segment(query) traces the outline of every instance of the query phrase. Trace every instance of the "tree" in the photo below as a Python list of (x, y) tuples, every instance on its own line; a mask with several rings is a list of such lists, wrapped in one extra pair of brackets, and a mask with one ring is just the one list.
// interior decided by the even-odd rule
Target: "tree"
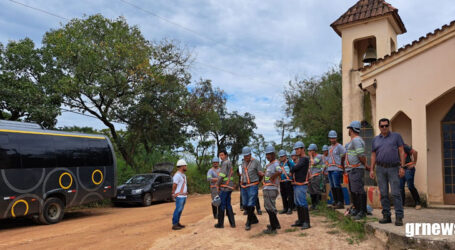
[[(72, 109), (95, 116), (108, 128), (114, 143), (128, 165), (138, 169), (134, 156), (140, 147), (145, 147), (149, 152), (156, 141), (158, 145), (166, 144), (170, 141), (174, 141), (174, 145), (183, 144), (184, 127), (187, 123), (186, 103), (188, 91), (186, 87), (189, 83), (190, 74), (186, 73), (190, 57), (175, 44), (167, 41), (158, 44), (154, 44), (146, 40), (136, 26), (129, 26), (124, 18), (120, 17), (114, 20), (107, 19), (100, 15), (95, 15), (82, 19), (73, 19), (61, 28), (47, 32), (43, 39), (43, 53), (53, 59), (53, 63), (61, 74), (54, 86), (63, 97), (63, 103)], [(115, 126), (115, 122), (124, 123), (127, 127), (127, 131), (119, 132)]]
[(52, 69), (52, 64), (44, 58), (40, 49), (36, 49), (32, 40), (28, 38), (18, 41), (10, 41), (5, 48), (0, 43), (0, 119), (15, 120), (21, 120), (31, 122), (35, 122), (46, 128), (53, 128), (57, 122), (56, 118), (60, 113), (61, 97), (51, 88), (51, 84), (55, 77), (55, 73)]
[(251, 138), (254, 134), (254, 129), (257, 127), (254, 121), (255, 117), (249, 113), (245, 113), (242, 115), (235, 111), (231, 113), (224, 111), (220, 111), (220, 122), (221, 126), (216, 130), (211, 132), (215, 139), (218, 150), (225, 149), (230, 149), (230, 154), (232, 162), (236, 164), (238, 160), (241, 153), (242, 148), (249, 143)]
[(341, 68), (329, 70), (319, 78), (313, 78), (305, 79), (300, 81), (290, 82), (284, 94), (288, 108), (287, 111), (291, 118), (291, 123), (293, 127), (298, 129), (303, 132), (305, 144), (316, 143), (320, 147), (327, 142), (327, 134), (329, 130), (334, 130), (341, 135), (342, 129), (342, 101), (341, 78)]
[(261, 134), (256, 134), (252, 136), (252, 138), (251, 145), (253, 153), (258, 159), (261, 164), (263, 165), (266, 163), (265, 152), (265, 148), (267, 145), (265, 141), (264, 136)]
[(220, 117), (217, 111), (225, 109), (226, 98), (222, 90), (218, 88), (213, 88), (210, 80), (202, 80), (197, 83), (195, 87), (191, 92), (191, 98), (189, 107), (192, 112), (192, 123), (193, 129), (190, 134), (193, 140), (189, 142), (188, 149), (195, 157), (197, 166), (200, 171), (205, 171), (206, 169), (202, 166), (210, 166), (210, 162), (211, 158), (210, 151), (214, 151), (215, 140), (211, 135), (211, 131), (215, 131), (219, 129), (221, 125), (220, 122)]

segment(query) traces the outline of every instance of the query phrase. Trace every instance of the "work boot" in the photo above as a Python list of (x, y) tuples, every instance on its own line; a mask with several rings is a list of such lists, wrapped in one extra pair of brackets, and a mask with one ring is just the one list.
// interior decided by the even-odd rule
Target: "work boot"
[(336, 192), (336, 188), (331, 188), (332, 198), (332, 203), (330, 208), (335, 208), (336, 204), (338, 201), (338, 193)]
[(262, 210), (258, 209), (257, 212), (258, 215), (262, 215)]
[(185, 228), (185, 225), (183, 225), (179, 223), (178, 222), (178, 226), (182, 228)]
[(281, 226), (277, 217), (276, 213), (273, 213), (273, 220), (275, 224), (275, 228), (277, 229), (281, 229)]
[(219, 217), (217, 216), (218, 208), (217, 207), (212, 205), (212, 211), (214, 219), (217, 219)]
[(218, 212), (218, 222), (219, 223), (215, 224), (215, 228), (224, 228), (224, 209), (222, 210), (223, 209), (219, 209)]
[(339, 200), (338, 201), (335, 207), (335, 209), (344, 209), (344, 197), (342, 192), (342, 188), (337, 188), (337, 195)]
[(179, 224), (174, 224), (172, 227), (172, 230), (179, 230), (183, 228), (178, 225)]
[(227, 213), (229, 222), (231, 227), (234, 228), (236, 227), (235, 222), (234, 214), (232, 210), (233, 209), (227, 209)]
[(288, 209), (284, 209), (280, 211), (279, 214), (286, 214), (288, 211)]
[(314, 200), (316, 199), (314, 194), (312, 194), (310, 195), (311, 201), (311, 205), (310, 209), (313, 210), (315, 210), (316, 206), (315, 205), (316, 201)]
[(274, 220), (274, 215), (276, 215), (272, 212), (267, 210), (268, 216), (269, 214), (269, 219), (270, 223), (271, 224), (267, 225), (267, 229), (263, 231), (263, 233), (268, 234), (275, 234), (276, 232), (276, 224)]
[(383, 218), (380, 220), (379, 221), (380, 224), (383, 224), (392, 223), (391, 218), (392, 217), (383, 215)]
[(366, 214), (362, 211), (358, 212), (353, 218), (353, 220), (361, 220), (365, 218), (366, 216)]
[(250, 207), (251, 219), (251, 224), (257, 224), (259, 222), (257, 217), (254, 212), (255, 207), (254, 209), (254, 207)]
[(403, 222), (401, 217), (396, 217), (395, 224), (395, 226), (403, 226)]
[(290, 226), (294, 227), (301, 227), (303, 224), (304, 219), (303, 212), (303, 207), (297, 206), (297, 209), (298, 219), (295, 223)]
[(286, 214), (291, 215), (292, 214), (292, 210), (290, 207), (287, 212), (286, 213)]
[(302, 226), (301, 230), (302, 229), (303, 230), (311, 228), (310, 224), (310, 220), (308, 208), (303, 208), (303, 216), (304, 220)]
[(246, 209), (246, 206), (243, 211), (244, 211), (243, 214), (244, 215), (248, 215), (248, 213)]

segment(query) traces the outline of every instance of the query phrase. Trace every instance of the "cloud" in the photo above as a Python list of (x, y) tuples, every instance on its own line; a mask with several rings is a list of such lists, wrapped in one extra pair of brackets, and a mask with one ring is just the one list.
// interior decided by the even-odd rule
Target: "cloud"
[[(275, 120), (282, 118), (284, 101), (282, 93), (288, 82), (297, 76), (301, 78), (319, 75), (340, 63), (341, 57), (341, 38), (328, 26), (354, 4), (355, 0), (344, 1), (290, 0), (285, 1), (237, 0), (222, 1), (214, 0), (179, 0), (169, 1), (125, 0), (168, 20), (190, 29), (190, 32), (144, 11), (133, 7), (119, 0), (88, 1), (28, 0), (16, 0), (70, 18), (100, 13), (112, 19), (123, 15), (131, 25), (137, 25), (147, 39), (158, 41), (164, 38), (179, 40), (191, 50), (196, 60), (191, 70), (194, 80), (202, 79), (212, 79), (214, 85), (225, 90), (228, 96), (228, 107), (230, 111), (249, 112), (256, 116), (257, 132), (265, 135), (267, 141), (274, 140), (278, 141), (279, 137), (274, 127)], [(406, 34), (399, 36), (399, 47), (453, 20), (455, 6), (451, 0), (433, 1), (430, 6), (425, 0), (391, 0), (387, 1), (397, 8), (408, 30)], [(24, 7), (4, 0), (0, 5), (0, 42), (5, 43), (9, 40), (16, 40), (28, 36), (40, 44), (42, 36), (49, 29), (58, 27), (63, 20)], [(101, 123), (80, 117), (74, 114), (64, 114), (59, 119), (59, 125), (70, 125), (104, 127)]]

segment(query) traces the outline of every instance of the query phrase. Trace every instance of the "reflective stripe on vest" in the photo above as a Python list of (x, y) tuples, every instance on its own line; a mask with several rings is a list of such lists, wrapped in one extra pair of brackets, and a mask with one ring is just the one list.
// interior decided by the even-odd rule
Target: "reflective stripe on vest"
[[(274, 179), (272, 179), (269, 177), (264, 177), (263, 181), (263, 185), (266, 186), (277, 186), (277, 185), (273, 183)], [(267, 172), (268, 165), (269, 167), (270, 165), (275, 163), (276, 161), (277, 163), (277, 160), (273, 160), (275, 161), (268, 163), (270, 164), (267, 164), (265, 168)], [(265, 182), (268, 181), (270, 182)]]
[[(345, 159), (346, 165), (345, 163), (346, 167), (355, 168), (356, 168), (362, 165), (361, 163), (356, 164), (352, 165), (350, 164), (349, 159), (348, 160), (350, 153), (349, 155), (349, 150), (347, 153), (347, 156), (345, 157), (346, 161)], [(353, 139), (356, 137), (357, 137), (356, 135)], [(352, 140), (351, 141), (352, 143)]]
[[(328, 163), (329, 168), (331, 166), (335, 166), (341, 169), (344, 169), (342, 165), (340, 165), (336, 164), (336, 160), (335, 162), (333, 155), (333, 151), (335, 147), (333, 145), (329, 151), (329, 156), (332, 160), (332, 163)], [(339, 145), (337, 144), (339, 143), (335, 144), (335, 146)]]
[(280, 166), (282, 170), (282, 171), (284, 174), (286, 178), (285, 180), (281, 180), (281, 182), (284, 182), (291, 181), (290, 177), (289, 177), (284, 168), (284, 167), (288, 162), (287, 159), (286, 161), (283, 165), (283, 166)]
[(244, 172), (247, 178), (247, 184), (245, 185), (241, 184), (242, 189), (243, 188), (246, 188), (251, 186), (258, 185), (259, 183), (259, 181), (251, 183), (250, 180), (248, 172), (248, 169), (254, 159), (255, 158), (251, 158), (251, 159), (247, 166), (245, 167), (243, 167), (243, 171), (242, 175)]
[(310, 172), (309, 170), (311, 169), (308, 169), (306, 178), (305, 182), (301, 183), (303, 182), (296, 182), (295, 178), (295, 174), (293, 177), (293, 180), (292, 185), (298, 185), (296, 186), (307, 185), (309, 182), (309, 178)]
[[(233, 187), (229, 186), (230, 181), (233, 180), (232, 177), (231, 178), (233, 171), (231, 166), (231, 168), (229, 174), (229, 176), (228, 177), (224, 177), (223, 180), (226, 181), (226, 180), (228, 181), (224, 184), (220, 185), (220, 187), (226, 187), (224, 188), (234, 189)], [(218, 174), (221, 175), (221, 174), (222, 173)]]

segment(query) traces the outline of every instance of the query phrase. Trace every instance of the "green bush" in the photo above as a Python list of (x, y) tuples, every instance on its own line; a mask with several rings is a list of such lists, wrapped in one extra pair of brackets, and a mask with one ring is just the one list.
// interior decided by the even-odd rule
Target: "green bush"
[(203, 173), (202, 171), (198, 170), (198, 169), (196, 165), (197, 164), (189, 163), (188, 168), (185, 174), (186, 174), (188, 183), (188, 191), (191, 193), (210, 193), (209, 182), (207, 181), (206, 172)]

